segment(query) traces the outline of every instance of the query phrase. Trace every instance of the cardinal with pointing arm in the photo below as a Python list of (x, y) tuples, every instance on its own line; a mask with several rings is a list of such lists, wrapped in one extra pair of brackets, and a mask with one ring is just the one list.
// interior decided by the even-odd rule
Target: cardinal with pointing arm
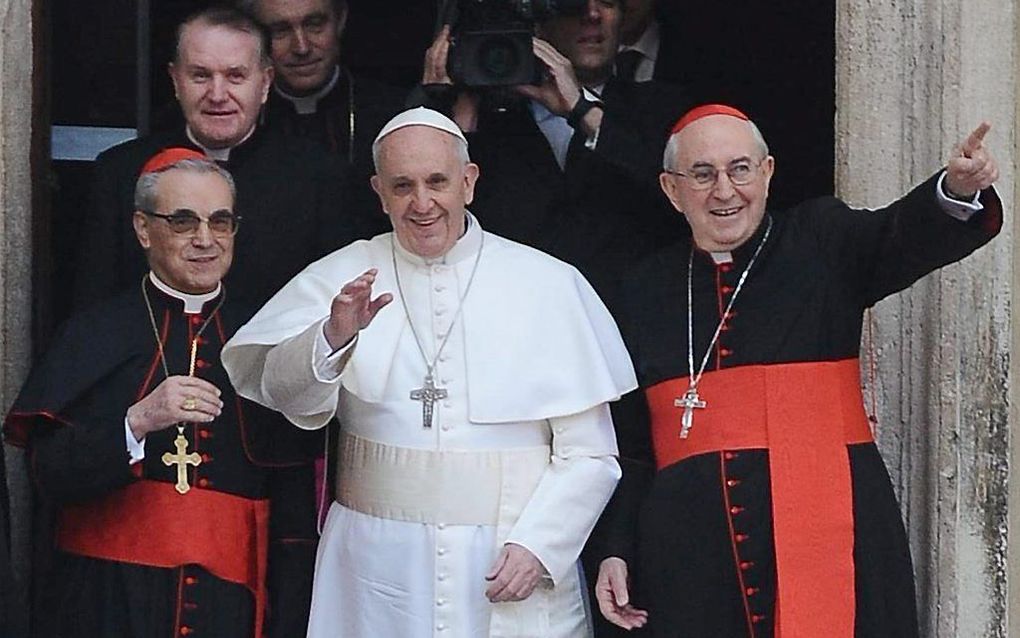
[(690, 225), (692, 236), (651, 256), (629, 279), (620, 327), (635, 362), (646, 416), (618, 429), (624, 477), (597, 529), (594, 545), (603, 558), (596, 591), (603, 615), (628, 630), (646, 624), (656, 638), (799, 636), (905, 638), (918, 636), (913, 571), (900, 510), (862, 405), (858, 357), (864, 310), (936, 269), (962, 259), (994, 237), (1002, 226), (1002, 204), (993, 187), (998, 167), (983, 142), (990, 125), (983, 123), (955, 148), (946, 166), (901, 198), (878, 210), (855, 210), (834, 197), (811, 200), (786, 211), (768, 210), (766, 200), (775, 162), (760, 132), (744, 113), (725, 105), (705, 105), (688, 112), (674, 127), (665, 152), (661, 188)]

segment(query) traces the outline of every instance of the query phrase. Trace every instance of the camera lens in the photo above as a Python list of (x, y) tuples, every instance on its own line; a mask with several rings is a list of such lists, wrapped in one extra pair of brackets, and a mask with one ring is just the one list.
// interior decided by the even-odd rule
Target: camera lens
[(513, 41), (506, 37), (498, 36), (489, 38), (478, 48), (478, 61), (480, 69), (493, 79), (502, 79), (514, 74), (521, 64), (521, 60), (519, 52)]

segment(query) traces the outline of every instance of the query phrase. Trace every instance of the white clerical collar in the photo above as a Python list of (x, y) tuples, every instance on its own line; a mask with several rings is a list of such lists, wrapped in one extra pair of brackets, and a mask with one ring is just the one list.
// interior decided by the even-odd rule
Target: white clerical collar
[(314, 93), (306, 96), (294, 96), (287, 93), (276, 84), (273, 87), (275, 92), (281, 97), (292, 103), (297, 113), (301, 115), (313, 114), (317, 112), (317, 108), (318, 102), (330, 92), (334, 88), (338, 81), (340, 74), (339, 66), (335, 67), (331, 78), (324, 86)]
[(211, 292), (196, 295), (182, 292), (171, 287), (158, 278), (154, 272), (150, 271), (149, 276), (150, 280), (156, 288), (169, 296), (181, 300), (184, 304), (184, 312), (188, 314), (196, 314), (201, 313), (204, 304), (218, 296), (221, 291), (222, 284), (218, 283), (215, 289)]
[(196, 139), (189, 126), (186, 125), (186, 134), (189, 140), (201, 150), (206, 155), (211, 159), (215, 161), (228, 161), (230, 153), (233, 148), (242, 144), (252, 136), (255, 130), (255, 124), (239, 142), (233, 146), (215, 149), (209, 148), (203, 145)]
[(731, 252), (725, 251), (727, 252), (711, 252), (709, 253), (714, 263), (717, 265), (733, 262), (733, 257)]
[(411, 252), (404, 248), (394, 233), (392, 239), (394, 243), (396, 254), (403, 260), (419, 266), (430, 266), (438, 264), (455, 264), (466, 259), (474, 257), (481, 245), (483, 232), (476, 218), (468, 211), (465, 218), (466, 231), (444, 255), (434, 258), (425, 258)]
[(619, 48), (620, 52), (631, 50), (639, 51), (643, 56), (654, 64), (657, 58), (660, 42), (660, 26), (657, 20), (652, 20), (648, 25), (640, 37), (632, 45), (624, 45)]

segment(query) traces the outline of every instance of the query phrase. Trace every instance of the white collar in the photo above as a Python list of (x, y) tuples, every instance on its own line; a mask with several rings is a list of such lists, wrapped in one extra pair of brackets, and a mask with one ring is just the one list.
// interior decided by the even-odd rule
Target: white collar
[(475, 255), (480, 248), (482, 239), (482, 230), (480, 225), (470, 212), (467, 212), (465, 219), (466, 229), (464, 233), (444, 255), (434, 258), (424, 258), (405, 249), (397, 238), (394, 231), (393, 238), (396, 254), (403, 260), (418, 266), (430, 266), (438, 264), (455, 264)]
[(242, 139), (233, 146), (215, 149), (209, 148), (201, 144), (196, 138), (188, 125), (186, 125), (186, 135), (191, 142), (201, 149), (204, 154), (214, 161), (228, 161), (232, 149), (242, 144), (252, 136), (255, 130), (255, 124)]
[(619, 48), (619, 51), (635, 50), (641, 53), (646, 59), (650, 60), (654, 63), (656, 61), (660, 44), (660, 26), (657, 20), (653, 19), (639, 38), (631, 45), (624, 45)]
[(150, 280), (157, 289), (174, 298), (181, 300), (184, 304), (184, 312), (188, 314), (196, 314), (201, 313), (204, 304), (218, 296), (221, 292), (222, 284), (218, 282), (215, 289), (211, 292), (200, 294), (191, 294), (182, 292), (173, 288), (161, 280), (154, 272), (150, 271), (149, 276)]
[(339, 66), (335, 67), (331, 78), (324, 86), (314, 93), (306, 96), (294, 96), (285, 92), (284, 90), (274, 83), (273, 88), (275, 93), (293, 104), (296, 112), (301, 115), (313, 114), (317, 112), (317, 108), (318, 102), (330, 92), (334, 88), (338, 81), (340, 74)]

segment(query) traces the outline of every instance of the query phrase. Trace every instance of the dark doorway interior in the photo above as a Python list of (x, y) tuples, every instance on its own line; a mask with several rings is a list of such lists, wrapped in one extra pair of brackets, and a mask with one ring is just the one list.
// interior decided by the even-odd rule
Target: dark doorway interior
[[(74, 272), (73, 257), (77, 249), (78, 221), (87, 203), (93, 156), (102, 148), (146, 131), (175, 114), (171, 88), (165, 69), (172, 52), (174, 23), (206, 2), (199, 0), (107, 0), (85, 4), (71, 0), (48, 0), (47, 5), (51, 107), (55, 158), (51, 163), (52, 209), (36, 211), (52, 230), (36, 249), (51, 289), (39, 287), (47, 297), (36, 326), (37, 345), (44, 345), (55, 323), (68, 315), (70, 281), (86, 274)], [(778, 159), (771, 200), (777, 208), (810, 196), (831, 193), (833, 187), (834, 51), (834, 1), (793, 0), (781, 3), (735, 0), (719, 3), (688, 3), (677, 0), (660, 0), (665, 36), (680, 43), (677, 56), (692, 93), (701, 101), (725, 101), (743, 108), (758, 122)], [(350, 0), (350, 18), (345, 39), (347, 64), (384, 79), (412, 82), (418, 77), (423, 53), (431, 38), (435, 12), (433, 0)]]

